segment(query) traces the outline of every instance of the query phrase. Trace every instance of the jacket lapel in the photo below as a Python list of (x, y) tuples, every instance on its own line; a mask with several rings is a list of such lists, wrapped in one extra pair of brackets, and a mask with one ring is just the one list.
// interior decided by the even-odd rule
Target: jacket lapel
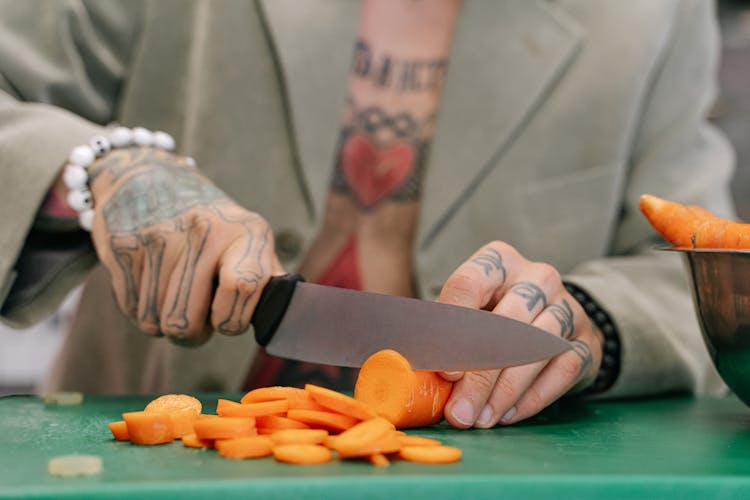
[[(471, 0), (464, 3), (455, 39), (427, 175), (419, 234), (420, 246), (426, 247), (488, 172), (497, 165), (539, 106), (561, 78), (582, 44), (583, 35), (579, 27), (558, 7), (540, 0)], [(295, 0), (261, 0), (261, 6), (282, 72), (298, 154), (308, 191), (319, 214), (322, 207), (329, 183), (358, 19), (358, 2), (343, 0), (320, 2), (299, 2)]]

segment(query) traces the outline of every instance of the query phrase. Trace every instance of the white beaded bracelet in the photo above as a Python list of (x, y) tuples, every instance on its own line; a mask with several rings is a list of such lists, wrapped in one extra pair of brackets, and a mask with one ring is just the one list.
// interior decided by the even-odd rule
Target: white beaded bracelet
[(175, 148), (175, 142), (172, 136), (162, 131), (153, 132), (143, 127), (136, 127), (132, 129), (125, 127), (116, 127), (105, 135), (96, 135), (89, 140), (88, 144), (76, 146), (70, 153), (63, 175), (63, 181), (69, 190), (67, 198), (68, 205), (77, 212), (80, 226), (87, 231), (91, 231), (93, 223), (93, 198), (90, 190), (88, 168), (96, 159), (108, 153), (113, 149), (126, 148), (131, 146), (154, 147), (170, 151)]

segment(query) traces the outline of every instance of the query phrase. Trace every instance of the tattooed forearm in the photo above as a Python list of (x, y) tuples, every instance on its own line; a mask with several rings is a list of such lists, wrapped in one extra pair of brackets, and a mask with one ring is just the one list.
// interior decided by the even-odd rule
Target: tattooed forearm
[(572, 337), (574, 330), (574, 317), (572, 309), (566, 299), (562, 299), (562, 304), (551, 304), (548, 309), (553, 315), (560, 325), (560, 336), (563, 338), (568, 338)]
[(502, 278), (501, 283), (504, 283), (507, 275), (501, 254), (493, 248), (486, 248), (479, 254), (470, 260), (472, 262), (480, 266), (486, 276), (490, 276), (493, 271), (497, 270), (502, 273)]
[(435, 92), (440, 90), (447, 70), (448, 62), (447, 58), (415, 59), (401, 59), (388, 54), (382, 54), (376, 55), (368, 43), (363, 40), (358, 40), (355, 49), (352, 72), (357, 77), (369, 81), (376, 87), (392, 89), (401, 92)]
[(538, 286), (530, 282), (517, 282), (511, 288), (509, 292), (527, 299), (527, 309), (530, 313), (538, 304), (541, 304), (541, 309), (545, 309), (547, 306), (547, 299), (543, 290)]
[(406, 202), (415, 201), (420, 198), (429, 138), (425, 136), (425, 130), (431, 128), (432, 116), (421, 121), (409, 112), (389, 113), (377, 105), (358, 110), (350, 99), (348, 116), (351, 121), (342, 127), (331, 188), (334, 192), (351, 195), (364, 210), (371, 210), (385, 201)]

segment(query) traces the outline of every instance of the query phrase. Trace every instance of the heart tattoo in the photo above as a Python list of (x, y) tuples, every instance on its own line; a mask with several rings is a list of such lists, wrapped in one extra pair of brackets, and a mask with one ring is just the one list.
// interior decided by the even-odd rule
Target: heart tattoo
[(346, 141), (341, 149), (341, 165), (348, 184), (358, 200), (364, 207), (371, 208), (387, 197), (408, 180), (415, 166), (415, 153), (413, 147), (401, 141), (395, 143), (385, 148), (379, 149), (364, 136), (359, 134), (353, 134)]

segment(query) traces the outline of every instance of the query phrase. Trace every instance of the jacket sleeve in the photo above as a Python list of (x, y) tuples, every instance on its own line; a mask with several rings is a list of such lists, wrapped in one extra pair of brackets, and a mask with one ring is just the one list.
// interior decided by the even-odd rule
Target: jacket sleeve
[[(64, 0), (0, 0), (0, 170), (2, 174), (0, 208), (4, 221), (0, 228), (0, 320), (13, 326), (25, 326), (51, 313), (70, 289), (81, 280), (96, 261), (88, 238), (47, 238), (42, 241), (42, 254), (37, 253), (39, 245), (27, 246), (38, 210), (59, 173), (72, 147), (85, 142), (115, 117), (117, 100), (127, 69), (127, 64), (137, 32), (140, 2)], [(29, 258), (45, 265), (47, 269), (34, 269), (33, 276), (26, 272)], [(24, 282), (25, 290), (20, 295), (14, 292)]]
[(603, 396), (647, 395), (675, 391), (712, 392), (725, 390), (704, 346), (691, 299), (686, 273), (678, 255), (653, 249), (666, 243), (658, 238), (638, 209), (639, 195), (649, 193), (685, 203), (700, 205), (719, 215), (735, 217), (729, 187), (734, 161), (731, 148), (724, 138), (706, 122), (705, 116), (714, 99), (718, 52), (718, 35), (712, 3), (701, 0), (684, 0), (678, 4), (668, 42), (652, 75), (650, 90), (644, 102), (632, 149), (630, 165), (624, 184), (622, 216), (612, 238), (612, 257), (585, 263), (576, 267), (565, 279), (588, 291), (611, 316), (619, 333), (621, 346), (620, 374), (615, 383)]

